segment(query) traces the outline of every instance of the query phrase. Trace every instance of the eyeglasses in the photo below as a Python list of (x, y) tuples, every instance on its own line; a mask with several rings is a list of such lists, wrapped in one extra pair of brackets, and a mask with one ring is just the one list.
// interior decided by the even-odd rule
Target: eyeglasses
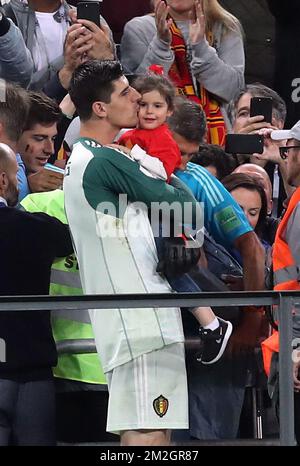
[(300, 150), (300, 146), (285, 146), (283, 147), (279, 147), (280, 156), (283, 160), (287, 159), (288, 155), (288, 151), (291, 149), (296, 149)]

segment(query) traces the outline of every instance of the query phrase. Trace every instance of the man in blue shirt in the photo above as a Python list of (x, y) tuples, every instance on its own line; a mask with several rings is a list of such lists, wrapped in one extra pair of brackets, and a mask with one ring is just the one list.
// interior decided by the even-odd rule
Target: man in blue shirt
[(204, 168), (190, 162), (194, 154), (198, 152), (199, 145), (203, 140), (206, 129), (205, 117), (200, 107), (193, 102), (186, 99), (178, 98), (176, 102), (174, 114), (168, 119), (168, 124), (179, 147), (182, 155), (182, 164), (176, 174), (191, 190), (197, 200), (204, 203), (204, 217), (205, 227), (215, 240), (226, 248), (236, 248), (242, 257), (244, 272), (244, 290), (262, 290), (264, 286), (264, 257), (261, 245), (256, 235), (248, 223), (242, 211), (225, 187)]
[(203, 167), (192, 162), (188, 162), (184, 171), (177, 170), (176, 174), (191, 190), (198, 201), (204, 203), (204, 220), (206, 228), (216, 241), (228, 249), (231, 249), (236, 239), (245, 234), (252, 231), (251, 227), (240, 207), (231, 195), (218, 180), (214, 177)]

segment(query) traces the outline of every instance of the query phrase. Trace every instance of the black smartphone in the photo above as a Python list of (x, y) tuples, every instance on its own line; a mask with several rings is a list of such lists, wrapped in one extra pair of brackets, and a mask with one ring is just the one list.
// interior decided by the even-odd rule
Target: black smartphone
[(259, 154), (263, 153), (264, 147), (264, 141), (263, 136), (256, 134), (227, 134), (226, 138), (225, 147), (225, 152), (232, 154), (248, 154), (259, 153)]
[(256, 116), (259, 115), (263, 115), (264, 117), (264, 121), (270, 123), (272, 122), (272, 108), (273, 104), (272, 102), (272, 98), (268, 97), (253, 97), (251, 98), (250, 107), (250, 117)]
[(100, 2), (98, 1), (79, 1), (77, 5), (77, 19), (85, 19), (90, 21), (94, 23), (99, 27), (100, 27)]

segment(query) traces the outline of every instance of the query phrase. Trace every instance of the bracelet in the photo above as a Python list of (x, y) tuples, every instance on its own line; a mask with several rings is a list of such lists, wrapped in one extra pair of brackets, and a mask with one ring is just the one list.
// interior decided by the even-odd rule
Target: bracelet
[(67, 118), (68, 119), (73, 120), (74, 114), (73, 115), (69, 115), (63, 112), (62, 111), (63, 116)]

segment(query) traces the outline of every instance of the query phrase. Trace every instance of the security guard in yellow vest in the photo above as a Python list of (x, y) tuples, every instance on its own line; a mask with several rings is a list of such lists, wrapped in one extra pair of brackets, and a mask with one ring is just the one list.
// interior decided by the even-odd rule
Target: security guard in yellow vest
[[(106, 384), (105, 377), (97, 354), (64, 354), (59, 356), (57, 365), (53, 370), (55, 377), (93, 384)], [(88, 339), (94, 338), (92, 328), (89, 317), (88, 311), (71, 311), (61, 310), (52, 313), (52, 328), (55, 341), (58, 342), (65, 340)], [(52, 265), (50, 289), (50, 295), (83, 295), (76, 256), (73, 254), (67, 257), (58, 259)], [(55, 190), (54, 191), (30, 194), (21, 202), (21, 206), (28, 212), (44, 212), (54, 217), (67, 224), (64, 208), (64, 195), (62, 190)]]

